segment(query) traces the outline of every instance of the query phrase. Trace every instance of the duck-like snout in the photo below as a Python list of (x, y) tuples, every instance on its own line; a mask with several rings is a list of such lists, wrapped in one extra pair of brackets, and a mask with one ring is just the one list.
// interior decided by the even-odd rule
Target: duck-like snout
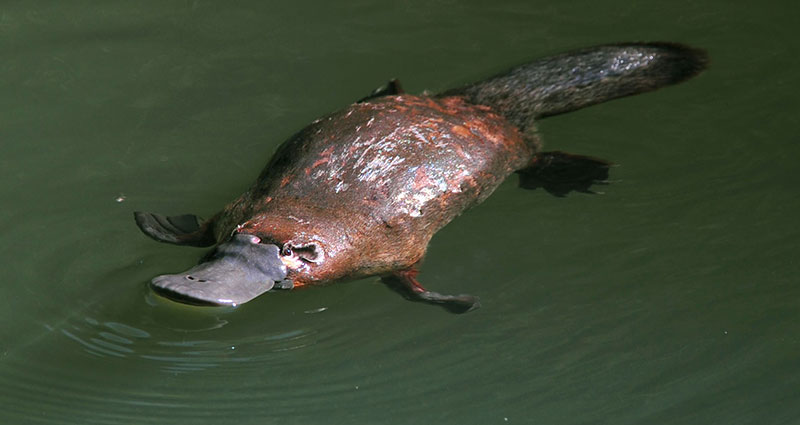
[(287, 268), (281, 260), (279, 247), (272, 244), (261, 244), (257, 237), (247, 234), (235, 234), (231, 240), (217, 246), (215, 250), (206, 260), (183, 273), (157, 276), (150, 283), (154, 291), (172, 300), (188, 304), (218, 306), (234, 306), (247, 302), (272, 289), (278, 284), (278, 287), (291, 287), (285, 280), (287, 276)]

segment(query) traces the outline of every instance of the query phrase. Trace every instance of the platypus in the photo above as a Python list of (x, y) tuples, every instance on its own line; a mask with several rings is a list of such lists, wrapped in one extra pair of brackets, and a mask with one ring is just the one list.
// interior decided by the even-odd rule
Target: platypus
[(467, 312), (480, 306), (479, 298), (471, 295), (447, 295), (427, 290), (417, 279), (417, 271), (433, 235), (462, 212), (482, 202), (512, 173), (518, 174), (521, 188), (541, 189), (560, 197), (573, 191), (591, 193), (593, 184), (607, 182), (610, 163), (594, 157), (542, 150), (536, 120), (625, 96), (641, 93), (687, 80), (701, 72), (707, 66), (707, 54), (702, 50), (674, 43), (657, 42), (602, 45), (535, 60), (488, 79), (437, 94), (407, 95), (395, 79), (351, 105), (311, 123), (283, 143), (249, 189), (206, 222), (191, 214), (169, 216), (135, 211), (136, 223), (145, 234), (161, 242), (200, 247), (216, 245), (197, 266), (185, 272), (154, 277), (150, 285), (156, 292), (179, 302), (201, 305), (239, 305), (273, 289), (293, 289), (376, 275), (410, 300), (438, 304), (453, 312)]

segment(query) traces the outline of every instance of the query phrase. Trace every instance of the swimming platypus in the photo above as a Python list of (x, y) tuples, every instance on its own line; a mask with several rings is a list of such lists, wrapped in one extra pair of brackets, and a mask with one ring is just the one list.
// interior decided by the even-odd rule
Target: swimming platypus
[(239, 305), (270, 290), (294, 288), (378, 275), (392, 288), (412, 300), (438, 304), (456, 313), (478, 308), (479, 298), (469, 295), (444, 295), (426, 289), (416, 280), (417, 269), (434, 234), (462, 212), (484, 200), (513, 172), (519, 175), (521, 188), (541, 188), (560, 197), (572, 191), (591, 192), (592, 184), (607, 181), (609, 161), (555, 151), (543, 153), (535, 127), (536, 120), (617, 98), (649, 91), (694, 77), (707, 66), (705, 51), (673, 43), (626, 43), (589, 48), (537, 60), (480, 82), (432, 95), (406, 95), (395, 80), (342, 110), (316, 120), (283, 143), (251, 188), (206, 222), (193, 215), (166, 216), (136, 211), (135, 220), (144, 233), (161, 242), (202, 247), (217, 245), (197, 266), (183, 273), (158, 276), (150, 284), (155, 291), (174, 300), (197, 305)]

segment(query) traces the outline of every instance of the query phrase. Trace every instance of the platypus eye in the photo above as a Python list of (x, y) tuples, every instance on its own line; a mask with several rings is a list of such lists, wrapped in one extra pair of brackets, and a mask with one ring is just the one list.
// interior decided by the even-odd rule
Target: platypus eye
[(304, 261), (312, 263), (318, 263), (324, 259), (324, 254), (323, 250), (318, 243), (315, 242), (302, 244), (295, 244), (291, 242), (288, 242), (282, 246), (281, 255), (284, 256), (294, 256), (298, 257)]

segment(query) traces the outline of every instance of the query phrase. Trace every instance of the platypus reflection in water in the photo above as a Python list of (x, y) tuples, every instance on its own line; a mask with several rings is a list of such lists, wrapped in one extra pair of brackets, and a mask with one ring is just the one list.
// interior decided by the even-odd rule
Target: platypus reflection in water
[(439, 304), (454, 312), (466, 312), (479, 307), (479, 298), (469, 295), (445, 295), (425, 289), (417, 280), (417, 270), (433, 234), (465, 210), (485, 200), (511, 173), (518, 173), (522, 189), (541, 188), (560, 197), (571, 191), (590, 192), (591, 185), (607, 181), (609, 163), (595, 158), (554, 151), (542, 153), (535, 127), (536, 120), (617, 98), (649, 91), (689, 79), (706, 68), (706, 52), (678, 44), (658, 42), (605, 45), (540, 59), (479, 82), (433, 95), (406, 95), (395, 80), (348, 107), (317, 120), (283, 143), (252, 186), (207, 222), (192, 215), (166, 216), (136, 211), (135, 220), (143, 232), (157, 241), (201, 247), (217, 245), (198, 265), (183, 273), (158, 276), (150, 284), (155, 291), (176, 301), (201, 305), (239, 305), (273, 289), (286, 289), (324, 284), (375, 275), (410, 300)]

